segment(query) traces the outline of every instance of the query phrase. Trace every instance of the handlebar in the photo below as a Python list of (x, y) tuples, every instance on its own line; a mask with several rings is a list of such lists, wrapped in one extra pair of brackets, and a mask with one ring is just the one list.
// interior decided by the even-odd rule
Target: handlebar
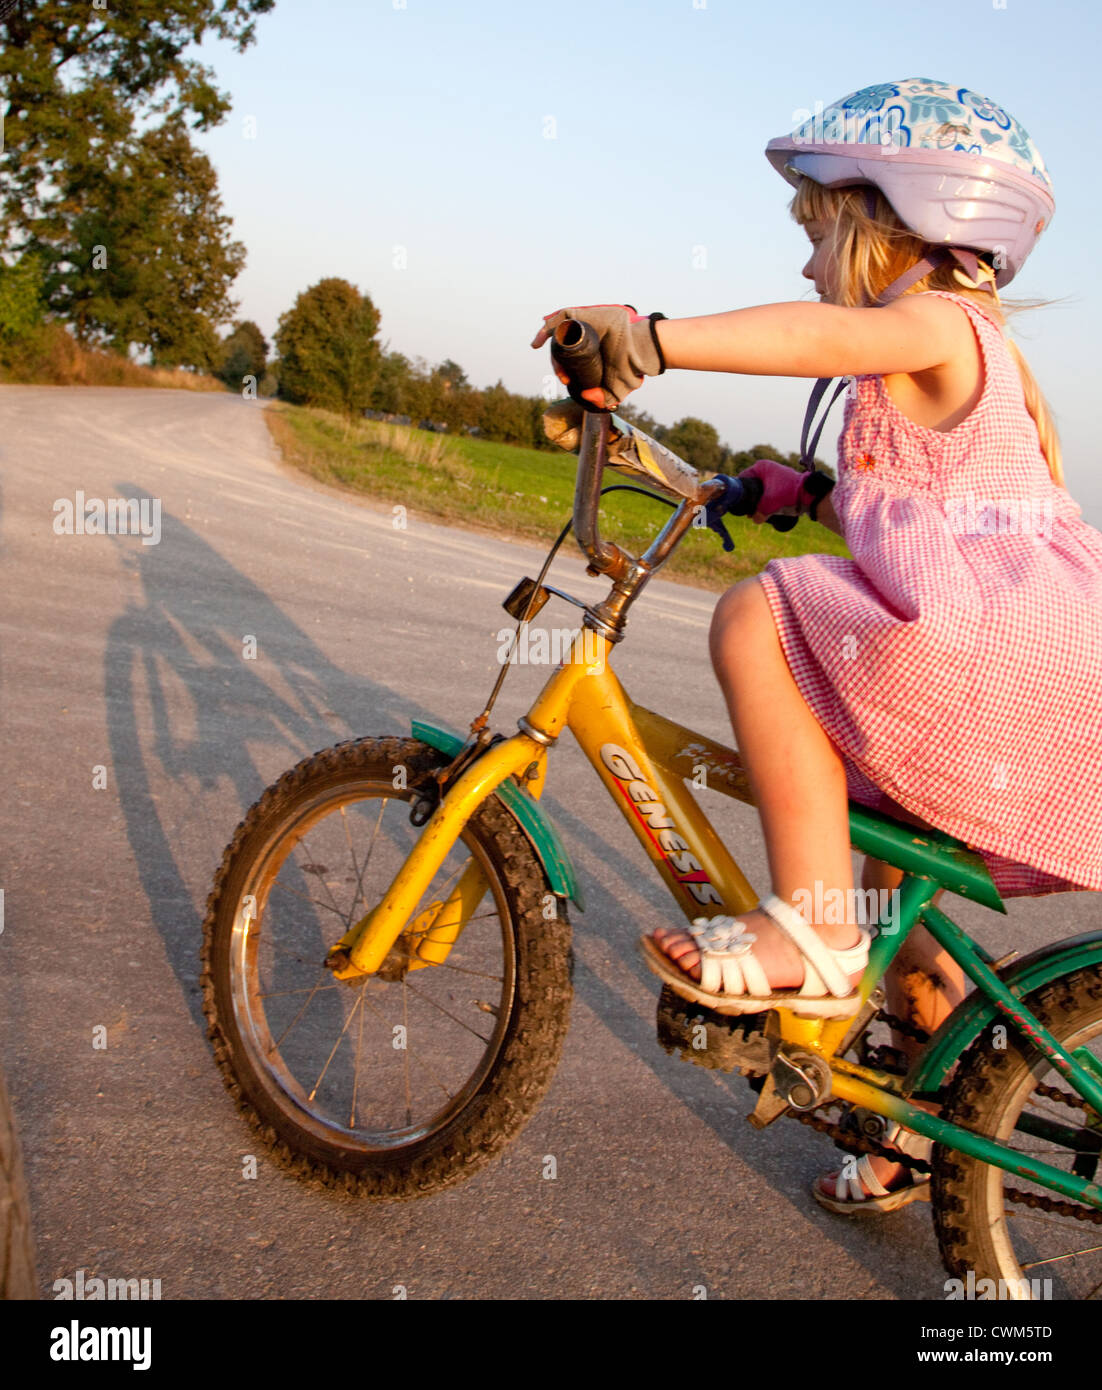
[[(587, 411), (571, 399), (555, 403), (544, 413), (543, 422), (548, 439), (579, 456), (574, 508), (574, 532), (592, 568), (620, 579), (639, 563), (650, 572), (660, 566), (698, 517), (699, 511), (721, 494), (727, 485), (714, 478), (706, 479), (691, 465), (626, 420), (608, 411)], [(678, 509), (639, 561), (613, 542), (604, 541), (599, 531), (599, 509), (603, 474), (606, 466), (629, 476), (654, 491), (678, 503)], [(736, 489), (726, 510), (733, 515), (753, 515), (764, 491), (759, 478), (735, 479)]]

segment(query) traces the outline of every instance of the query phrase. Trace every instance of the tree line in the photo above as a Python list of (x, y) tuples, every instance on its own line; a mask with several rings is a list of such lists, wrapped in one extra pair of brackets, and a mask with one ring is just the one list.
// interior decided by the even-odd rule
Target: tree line
[[(243, 52), (255, 38), (255, 18), (272, 10), (276, 0), (160, 0), (157, 6), (90, 7), (86, 0), (18, 0), (0, 21), (0, 114), (4, 153), (0, 171), (0, 365), (46, 324), (63, 324), (80, 345), (128, 356), (135, 345), (157, 366), (182, 367), (219, 376), (227, 385), (357, 415), (369, 411), (528, 447), (549, 448), (540, 426), (545, 400), (512, 392), (502, 383), (477, 387), (451, 358), (434, 365), (389, 349), (379, 341), (380, 316), (370, 297), (342, 278), (328, 277), (302, 292), (279, 320), (273, 353), (256, 323), (236, 320), (231, 288), (247, 256), (223, 210), (216, 171), (190, 137), (226, 121), (231, 100), (214, 86), (212, 69), (182, 55), (189, 46), (213, 34)], [(690, 416), (668, 427), (627, 402), (621, 413), (702, 470), (734, 472), (761, 456), (797, 462), (765, 444), (734, 452), (710, 423)]]

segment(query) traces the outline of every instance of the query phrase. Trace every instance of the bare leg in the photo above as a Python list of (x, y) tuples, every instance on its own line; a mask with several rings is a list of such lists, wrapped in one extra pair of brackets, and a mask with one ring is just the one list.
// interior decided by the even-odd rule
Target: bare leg
[[(853, 889), (847, 789), (842, 759), (801, 694), (786, 661), (764, 591), (756, 578), (734, 585), (716, 604), (710, 639), (713, 663), (727, 701), (736, 742), (754, 793), (766, 842), (773, 892), (799, 909), (807, 904), (797, 896), (808, 892), (814, 901), (827, 902), (830, 890), (842, 890), (852, 915)], [(796, 988), (804, 979), (803, 959), (763, 912), (756, 910), (738, 917), (758, 938), (754, 950), (774, 989)], [(699, 979), (699, 952), (689, 935), (677, 929), (658, 929), (653, 938), (693, 979)], [(855, 920), (840, 923), (812, 922), (827, 945), (838, 950), (853, 945), (858, 937)], [(816, 879), (822, 882), (821, 896), (814, 896)]]

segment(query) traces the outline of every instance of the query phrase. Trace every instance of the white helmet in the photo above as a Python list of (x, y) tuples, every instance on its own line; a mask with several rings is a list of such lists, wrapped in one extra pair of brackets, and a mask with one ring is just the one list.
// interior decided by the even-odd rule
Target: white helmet
[(1016, 276), (1055, 210), (1052, 186), (1039, 151), (1021, 125), (997, 105), (972, 91), (929, 79), (907, 79), (866, 87), (812, 114), (789, 135), (771, 140), (765, 150), (772, 165), (794, 186), (803, 174), (827, 188), (867, 184), (879, 189), (905, 226), (928, 243), (989, 253), (999, 289)]

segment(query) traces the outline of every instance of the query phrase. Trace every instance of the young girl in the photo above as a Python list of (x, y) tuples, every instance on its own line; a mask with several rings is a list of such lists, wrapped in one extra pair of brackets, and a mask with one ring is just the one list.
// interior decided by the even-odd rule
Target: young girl
[[(659, 930), (643, 942), (650, 967), (684, 997), (733, 1013), (784, 1005), (820, 1016), (847, 1017), (868, 955), (868, 933), (857, 922), (806, 920), (794, 903), (827, 902), (831, 888), (853, 903), (847, 798), (959, 838), (982, 854), (1003, 897), (1102, 888), (1102, 539), (1064, 489), (1058, 441), (1042, 396), (1018, 350), (1005, 338), (998, 290), (1014, 279), (1053, 212), (1050, 180), (1026, 131), (999, 107), (970, 90), (917, 78), (862, 89), (766, 148), (770, 161), (797, 190), (791, 209), (813, 245), (804, 273), (822, 301), (773, 304), (685, 320), (641, 316), (622, 306), (586, 306), (549, 315), (532, 346), (540, 346), (567, 315), (591, 322), (602, 340), (603, 386), (583, 393), (593, 406), (612, 408), (646, 377), (674, 368), (772, 375), (852, 377), (833, 492), (827, 479), (766, 460), (745, 471), (766, 485), (756, 520), (798, 509), (845, 538), (853, 559), (815, 554), (776, 560), (718, 600), (710, 637), (712, 658), (761, 816), (773, 891), (753, 912)], [(894, 963), (887, 1007), (932, 1031), (964, 995), (964, 977), (919, 928)], [(864, 1158), (855, 1177), (821, 1179), (814, 1194), (835, 1211), (891, 1209), (926, 1193), (901, 1165)], [(870, 858), (862, 887), (893, 889), (900, 872)]]

